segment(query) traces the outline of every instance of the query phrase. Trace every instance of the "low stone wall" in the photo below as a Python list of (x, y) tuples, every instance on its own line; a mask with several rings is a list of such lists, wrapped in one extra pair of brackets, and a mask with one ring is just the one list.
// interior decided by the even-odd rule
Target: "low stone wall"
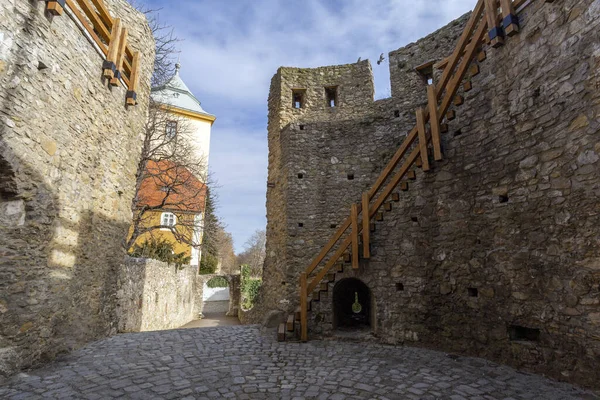
[(180, 269), (174, 265), (170, 265), (156, 260), (144, 259), (135, 259), (127, 257), (120, 267), (118, 281), (118, 304), (117, 311), (119, 332), (137, 332), (178, 328), (193, 320), (196, 316), (195, 309), (196, 277), (196, 267), (190, 266), (184, 266)]

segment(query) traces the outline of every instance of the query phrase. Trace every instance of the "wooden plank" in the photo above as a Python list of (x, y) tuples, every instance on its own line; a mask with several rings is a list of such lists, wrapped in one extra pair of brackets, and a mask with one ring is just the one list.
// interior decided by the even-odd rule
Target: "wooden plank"
[(369, 209), (369, 203), (370, 201), (368, 192), (364, 192), (362, 198), (362, 220), (363, 228), (362, 226), (363, 252), (363, 256), (366, 260), (370, 258), (370, 228), (369, 230), (370, 219), (368, 211)]
[(519, 32), (518, 18), (516, 15), (514, 7), (512, 0), (500, 0), (501, 7), (502, 11), (503, 23), (503, 27), (504, 31), (507, 36), (513, 36)]
[(392, 193), (392, 201), (397, 202), (399, 202), (400, 198), (400, 197), (399, 193)]
[(301, 341), (306, 342), (308, 339), (308, 334), (307, 317), (308, 307), (307, 303), (308, 301), (307, 278), (307, 273), (301, 273), (300, 280), (300, 306), (301, 318), (300, 322), (301, 334)]
[(285, 340), (285, 323), (280, 323), (278, 328), (278, 332), (277, 337), (278, 342), (284, 342)]
[(96, 33), (93, 28), (85, 17), (81, 12), (74, 2), (76, 0), (66, 0), (66, 4), (84, 28), (87, 33), (89, 34), (105, 56), (108, 54), (108, 47), (100, 38)]
[(409, 170), (411, 171), (408, 171), (406, 175), (409, 180), (416, 180), (416, 174), (414, 170)]
[(319, 283), (329, 271), (331, 268), (348, 248), (351, 243), (351, 235), (348, 235), (334, 254), (327, 262), (323, 268), (308, 285), (308, 289), (307, 293), (313, 291)]
[(428, 102), (430, 117), (430, 122), (431, 132), (434, 154), (434, 159), (438, 161), (442, 160), (441, 141), (440, 127), (440, 123), (437, 111), (438, 106), (437, 101), (437, 96), (434, 85), (429, 85), (427, 89), (428, 95)]
[(55, 16), (60, 16), (64, 13), (64, 9), (62, 5), (57, 1), (53, 1), (51, 0), (47, 2), (47, 8), (46, 8), (49, 13)]
[(430, 169), (427, 148), (428, 145), (426, 137), (424, 112), (422, 108), (418, 108), (416, 112), (417, 124), (418, 133), (419, 137), (419, 146), (421, 157), (422, 163), (422, 167), (423, 171), (429, 171)]
[(483, 50), (478, 53), (477, 58), (478, 61), (481, 62), (485, 61), (487, 58), (487, 54), (485, 50)]
[(103, 68), (103, 75), (106, 79), (110, 79), (114, 78), (117, 69), (116, 65), (118, 53), (120, 46), (119, 42), (121, 38), (121, 21), (118, 17), (115, 21), (111, 35), (108, 52)]
[(463, 90), (466, 92), (468, 92), (472, 90), (472, 83), (469, 79), (469, 81), (466, 81), (463, 85)]
[(390, 180), (380, 195), (371, 206), (369, 212), (371, 216), (375, 214), (385, 200), (390, 194), (413, 165), (420, 153), (418, 147), (415, 147), (406, 159), (404, 163), (398, 171)]
[(497, 0), (485, 0), (485, 15), (487, 22), (489, 30), (489, 37), (491, 41), (491, 46), (495, 48), (502, 46), (504, 43), (502, 28), (498, 24), (498, 11)]
[(140, 57), (140, 52), (135, 52), (133, 60), (133, 68), (131, 73), (130, 80), (129, 90), (127, 93), (127, 104), (132, 106), (137, 104), (137, 94), (139, 82)]
[(448, 110), (446, 114), (446, 119), (449, 121), (451, 121), (455, 119), (456, 117), (456, 112), (453, 110)]
[(376, 221), (383, 221), (384, 217), (382, 212), (377, 212), (375, 217)]
[(484, 0), (479, 0), (471, 15), (452, 55), (451, 55), (447, 65), (436, 87), (436, 92), (439, 100), (443, 94), (444, 91), (459, 61), (463, 56), (464, 49), (469, 46), (468, 44), (478, 43), (480, 39), (475, 38), (471, 39), (471, 36), (481, 16), (484, 9)]
[[(356, 203), (353, 203), (351, 207), (352, 231), (351, 233), (352, 237), (352, 269), (359, 269), (359, 236), (358, 211), (358, 207)], [(366, 211), (365, 214), (369, 214)]]
[(448, 124), (444, 123), (443, 123), (440, 125), (440, 129), (441, 133), (447, 133), (449, 130)]
[[(458, 90), (460, 82), (462, 81), (473, 59), (477, 45), (478, 40), (474, 40), (467, 48), (467, 52), (449, 83), (444, 94), (444, 96), (438, 109), (438, 114), (441, 118), (448, 111), (452, 99)], [(487, 25), (483, 19), (476, 30), (475, 37), (478, 38), (483, 38)], [(476, 64), (472, 65), (478, 68)]]
[(402, 182), (400, 185), (401, 190), (403, 191), (407, 191), (409, 190), (409, 186), (408, 182)]
[(376, 230), (376, 225), (375, 223), (371, 223), (370, 226), (370, 230), (371, 232), (375, 232)]
[(480, 69), (478, 65), (476, 64), (473, 64), (469, 70), (469, 73), (471, 77), (477, 76), (480, 72)]
[(463, 104), (464, 104), (464, 97), (460, 95), (456, 95), (454, 100), (454, 104), (455, 106), (459, 106)]
[(122, 28), (120, 37), (119, 42), (119, 48), (117, 53), (117, 57), (115, 65), (118, 72), (117, 76), (113, 77), (110, 82), (112, 86), (118, 86), (120, 82), (119, 78), (122, 76), (123, 67), (123, 63), (125, 56), (125, 49), (127, 45), (128, 32), (128, 28)]
[(80, 7), (91, 22), (93, 26), (98, 33), (101, 39), (103, 39), (106, 43), (110, 43), (110, 33), (106, 25), (102, 21), (91, 4), (90, 4), (89, 0), (76, 0)]
[(92, 4), (96, 7), (97, 11), (102, 22), (110, 29), (112, 29), (113, 25), (113, 20), (108, 10), (104, 4), (103, 0), (91, 0)]
[(288, 315), (287, 324), (287, 331), (289, 332), (293, 332), (294, 330), (294, 325), (295, 321), (294, 314), (290, 314)]
[(392, 203), (390, 202), (386, 202), (388, 203), (384, 203), (384, 210), (388, 212), (392, 211), (393, 207)]

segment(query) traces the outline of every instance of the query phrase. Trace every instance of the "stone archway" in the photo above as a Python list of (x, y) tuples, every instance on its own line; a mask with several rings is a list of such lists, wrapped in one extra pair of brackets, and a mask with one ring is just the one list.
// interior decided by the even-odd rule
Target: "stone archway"
[(367, 285), (360, 280), (355, 278), (347, 278), (341, 280), (334, 286), (333, 293), (333, 328), (341, 330), (363, 330), (370, 329), (372, 325), (372, 297), (371, 292)]

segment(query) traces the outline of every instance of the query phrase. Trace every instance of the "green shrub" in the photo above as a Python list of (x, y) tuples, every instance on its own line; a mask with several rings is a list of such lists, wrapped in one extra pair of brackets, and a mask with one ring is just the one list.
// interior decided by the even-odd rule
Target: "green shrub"
[(262, 284), (262, 280), (258, 278), (254, 278), (250, 277), (250, 270), (251, 270), (249, 266), (245, 265), (241, 267), (241, 284), (242, 304), (243, 308), (247, 310), (253, 307), (260, 288)]
[(207, 282), (207, 287), (212, 288), (225, 288), (229, 287), (229, 282), (223, 277), (214, 277)]
[(216, 271), (218, 267), (218, 261), (217, 257), (214, 256), (209, 254), (203, 254), (200, 263), (199, 274), (205, 275), (208, 274), (214, 274)]
[(175, 264), (179, 269), (184, 265), (189, 265), (191, 258), (184, 253), (174, 253), (174, 244), (164, 239), (158, 239), (152, 238), (139, 245), (135, 245), (129, 253), (131, 257), (142, 258), (147, 258), (154, 259), (171, 264)]

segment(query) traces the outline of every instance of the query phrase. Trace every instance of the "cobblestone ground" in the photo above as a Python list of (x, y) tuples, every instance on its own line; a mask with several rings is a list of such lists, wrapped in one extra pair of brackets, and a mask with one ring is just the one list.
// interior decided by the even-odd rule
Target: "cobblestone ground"
[(45, 368), (16, 376), (0, 389), (0, 398), (17, 399), (68, 398), (85, 399), (222, 399), (226, 398), (243, 399), (475, 399), (541, 399), (546, 400), (599, 399), (591, 393), (537, 376), (518, 372), (510, 368), (479, 359), (450, 357), (443, 353), (415, 348), (331, 341), (312, 341), (306, 344), (276, 342), (272, 336), (261, 334), (256, 326), (224, 327), (180, 330), (121, 335), (94, 343), (60, 361)]

